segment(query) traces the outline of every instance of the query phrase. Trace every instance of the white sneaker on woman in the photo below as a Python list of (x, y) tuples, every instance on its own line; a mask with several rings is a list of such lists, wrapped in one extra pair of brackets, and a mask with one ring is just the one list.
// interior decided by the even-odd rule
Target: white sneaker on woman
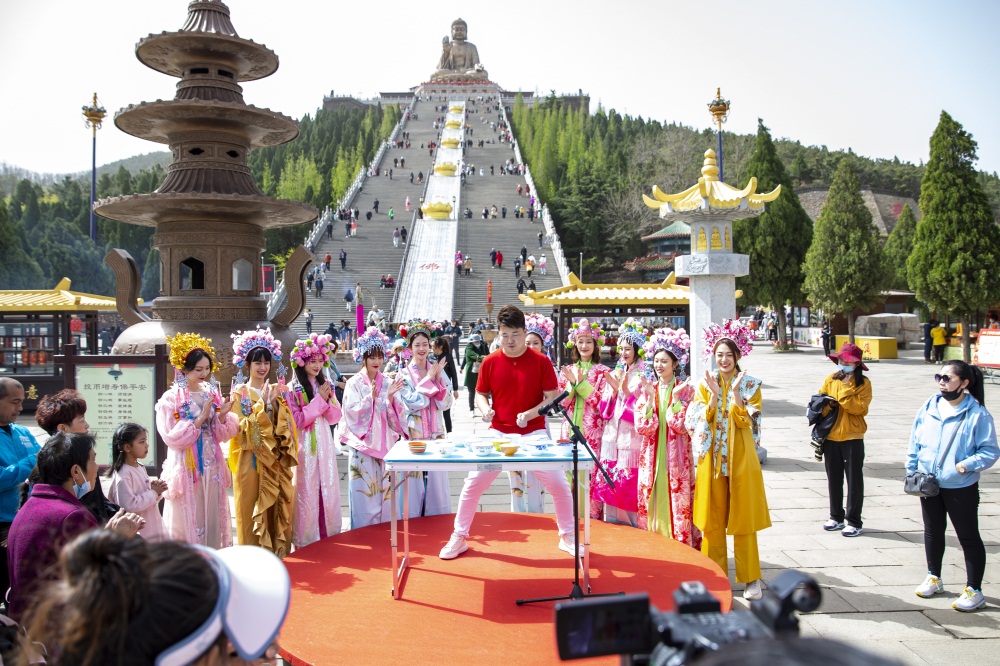
[(923, 583), (916, 588), (915, 592), (917, 596), (924, 598), (930, 598), (939, 593), (944, 591), (943, 583), (940, 578), (929, 573)]
[(986, 602), (985, 598), (981, 591), (967, 586), (960, 597), (954, 601), (952, 605), (954, 609), (963, 612), (970, 612), (984, 606)]
[(763, 591), (761, 579), (758, 579), (746, 585), (743, 595), (744, 599), (749, 600), (758, 600), (762, 598), (762, 593)]

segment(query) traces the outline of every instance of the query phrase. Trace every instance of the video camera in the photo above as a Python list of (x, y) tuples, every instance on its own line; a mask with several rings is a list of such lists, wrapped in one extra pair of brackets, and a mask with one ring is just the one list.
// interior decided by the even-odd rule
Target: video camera
[(699, 582), (685, 582), (673, 593), (676, 611), (662, 612), (651, 605), (647, 594), (633, 594), (610, 598), (594, 598), (561, 603), (556, 606), (556, 633), (560, 659), (569, 660), (619, 654), (622, 664), (648, 664), (652, 666), (682, 666), (706, 652), (719, 650), (727, 644), (798, 633), (799, 623), (793, 612), (809, 612), (819, 607), (822, 592), (814, 579), (795, 570), (786, 570), (773, 581), (760, 600), (751, 602), (749, 611), (721, 612), (720, 602)]

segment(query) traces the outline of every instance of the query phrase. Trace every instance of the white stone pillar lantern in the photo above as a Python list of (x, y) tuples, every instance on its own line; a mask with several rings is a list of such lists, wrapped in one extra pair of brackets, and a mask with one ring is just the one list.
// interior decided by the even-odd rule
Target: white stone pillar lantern
[(689, 334), (692, 340), (691, 363), (691, 376), (698, 379), (709, 366), (703, 359), (704, 346), (703, 331), (712, 322), (718, 323), (737, 316), (735, 278), (749, 274), (749, 256), (733, 253), (733, 220), (760, 215), (764, 210), (764, 204), (777, 198), (780, 193), (780, 185), (770, 193), (756, 194), (757, 178), (751, 178), (746, 188), (738, 190), (719, 180), (719, 171), (714, 150), (707, 150), (698, 183), (679, 194), (666, 194), (654, 186), (652, 191), (654, 198), (643, 196), (646, 206), (659, 210), (661, 219), (681, 220), (691, 226), (691, 254), (677, 257), (675, 267), (675, 276), (688, 278), (690, 285), (690, 311)]

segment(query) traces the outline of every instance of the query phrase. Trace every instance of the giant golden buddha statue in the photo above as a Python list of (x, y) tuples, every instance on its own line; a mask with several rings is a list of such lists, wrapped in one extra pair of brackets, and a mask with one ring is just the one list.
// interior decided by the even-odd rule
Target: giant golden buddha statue
[(488, 74), (481, 64), (476, 46), (466, 40), (467, 34), (467, 23), (460, 18), (451, 23), (451, 39), (444, 37), (442, 41), (442, 54), (438, 64), (438, 69), (431, 75), (431, 81), (453, 81), (457, 82), (466, 81), (488, 81)]

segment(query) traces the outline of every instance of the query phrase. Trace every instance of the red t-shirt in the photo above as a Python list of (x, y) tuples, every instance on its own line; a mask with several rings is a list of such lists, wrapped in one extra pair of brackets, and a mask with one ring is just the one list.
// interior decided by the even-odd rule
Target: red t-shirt
[(545, 418), (540, 416), (530, 420), (525, 428), (518, 427), (516, 420), (517, 414), (533, 409), (543, 401), (543, 391), (557, 391), (558, 385), (553, 365), (547, 357), (529, 347), (521, 356), (511, 359), (501, 349), (490, 354), (482, 361), (476, 387), (477, 393), (492, 394), (492, 407), (495, 413), (491, 427), (503, 433), (527, 434), (545, 428)]

